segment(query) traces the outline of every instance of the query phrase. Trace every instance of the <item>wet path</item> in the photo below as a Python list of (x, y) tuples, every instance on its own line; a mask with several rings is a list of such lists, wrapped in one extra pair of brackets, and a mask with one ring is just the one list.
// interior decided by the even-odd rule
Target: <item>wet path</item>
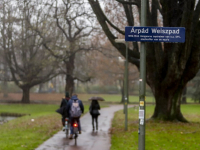
[(123, 105), (115, 105), (110, 107), (101, 109), (100, 111), (101, 115), (100, 115), (98, 120), (99, 122), (99, 128), (98, 132), (93, 132), (92, 130), (91, 117), (89, 113), (86, 114), (82, 117), (81, 118), (82, 134), (80, 134), (77, 140), (77, 144), (75, 147), (75, 142), (72, 138), (72, 140), (66, 139), (66, 137), (63, 131), (60, 131), (51, 138), (46, 141), (35, 150), (109, 150), (111, 145), (110, 143), (110, 139), (109, 130), (111, 126), (111, 121), (114, 115), (114, 112), (123, 109)]

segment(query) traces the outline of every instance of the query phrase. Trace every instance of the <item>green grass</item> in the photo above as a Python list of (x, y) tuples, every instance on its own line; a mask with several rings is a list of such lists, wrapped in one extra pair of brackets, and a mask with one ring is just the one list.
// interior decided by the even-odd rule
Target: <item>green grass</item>
[[(33, 150), (61, 129), (61, 115), (60, 115), (54, 111), (59, 107), (59, 105), (33, 104), (11, 104), (7, 105), (0, 105), (0, 113), (3, 112), (30, 114), (26, 116), (17, 118), (2, 125), (0, 125), (0, 150)], [(183, 114), (191, 123), (186, 124), (182, 123), (178, 123), (150, 122), (150, 121), (146, 123), (146, 150), (171, 150), (175, 149), (180, 150), (193, 150), (200, 149), (199, 140), (200, 142), (200, 125), (199, 121), (200, 115), (200, 105), (182, 105), (181, 107)], [(128, 116), (128, 132), (124, 132), (124, 116), (123, 111), (117, 112), (113, 121), (113, 127), (111, 131), (112, 135), (112, 145), (111, 150), (118, 150), (125, 149), (138, 150), (138, 109), (130, 108)], [(107, 102), (118, 102), (122, 99), (120, 95), (110, 95), (106, 94), (104, 95), (94, 95), (103, 97)], [(146, 113), (147, 118), (151, 117), (153, 113), (154, 106), (152, 104), (151, 106), (147, 106)], [(136, 96), (130, 96), (130, 101), (137, 103), (140, 99)], [(93, 95), (86, 95), (88, 96), (81, 95), (81, 99), (85, 101)], [(153, 97), (146, 97), (146, 102), (153, 102)], [(89, 111), (88, 110), (88, 100), (85, 106), (85, 112)], [(101, 108), (107, 105), (101, 102)], [(34, 122), (30, 120), (34, 118)]]
[[(200, 150), (200, 121), (200, 105), (182, 105), (181, 108), (183, 114), (190, 123), (182, 123), (166, 122), (158, 121), (160, 122), (150, 121), (146, 121), (145, 148), (147, 150)], [(112, 137), (112, 143), (111, 150), (119, 150), (123, 149), (130, 150), (138, 150), (138, 126), (139, 128), (138, 119), (138, 109), (129, 108), (128, 113), (128, 131), (124, 131), (124, 115), (122, 110), (116, 113), (112, 123), (112, 131), (111, 129)], [(153, 114), (154, 106), (152, 105), (146, 107), (146, 118), (148, 118)]]
[[(86, 101), (88, 101), (89, 98), (93, 96), (99, 96), (104, 98), (105, 100), (105, 102), (107, 102), (120, 103), (121, 101), (121, 95), (119, 94), (78, 94), (81, 100)], [(139, 103), (139, 96), (135, 96), (131, 95), (129, 97), (129, 102), (132, 103)], [(154, 98), (150, 96), (147, 96), (146, 98), (146, 102), (155, 102)]]
[[(121, 94), (78, 94), (78, 95), (82, 101), (83, 100), (85, 102), (87, 102), (90, 97), (95, 96), (99, 96), (104, 98), (105, 100), (105, 104), (106, 102), (111, 103), (120, 103), (121, 101)], [(131, 103), (135, 103), (135, 104), (139, 103), (139, 96), (129, 95), (129, 102)], [(153, 96), (146, 96), (146, 99), (145, 99), (147, 103), (155, 103), (155, 100)], [(187, 98), (187, 103), (194, 103), (191, 98)]]
[[(55, 111), (60, 106), (56, 105), (52, 105), (26, 104), (25, 105), (19, 104), (12, 104), (8, 105), (0, 105), (0, 113), (3, 112), (16, 113), (29, 114), (31, 115), (29, 115), (12, 120), (2, 125), (0, 125), (0, 150), (33, 150), (36, 148), (46, 140), (52, 136), (61, 129), (61, 115), (55, 112)], [(88, 110), (88, 105), (85, 105), (85, 114)], [(32, 122), (31, 119), (35, 119)]]

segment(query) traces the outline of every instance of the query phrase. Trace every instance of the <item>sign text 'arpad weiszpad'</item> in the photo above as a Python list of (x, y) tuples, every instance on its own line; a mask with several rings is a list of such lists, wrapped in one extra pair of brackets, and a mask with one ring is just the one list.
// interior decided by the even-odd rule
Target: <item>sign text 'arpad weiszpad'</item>
[(169, 42), (180, 43), (184, 43), (185, 41), (185, 28), (183, 27), (142, 27), (129, 26), (125, 27), (125, 41), (132, 41), (149, 42)]

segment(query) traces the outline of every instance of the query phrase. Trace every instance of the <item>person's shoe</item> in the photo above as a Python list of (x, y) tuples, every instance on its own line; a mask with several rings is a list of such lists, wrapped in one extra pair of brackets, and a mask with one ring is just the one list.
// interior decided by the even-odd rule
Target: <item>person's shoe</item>
[(81, 131), (79, 131), (79, 134), (81, 134)]
[(69, 139), (73, 139), (73, 134), (70, 134)]
[(63, 127), (62, 130), (65, 131), (65, 127)]

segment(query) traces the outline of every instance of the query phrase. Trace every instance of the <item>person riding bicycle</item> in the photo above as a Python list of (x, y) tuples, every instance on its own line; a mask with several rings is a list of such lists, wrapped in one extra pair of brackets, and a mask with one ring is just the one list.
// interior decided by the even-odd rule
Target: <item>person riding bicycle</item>
[(69, 139), (72, 139), (74, 133), (73, 132), (73, 124), (75, 120), (77, 121), (78, 125), (79, 134), (81, 134), (81, 130), (80, 117), (83, 112), (84, 114), (84, 106), (81, 100), (78, 99), (77, 94), (72, 94), (72, 96), (67, 105), (67, 109), (66, 107), (68, 114), (69, 112), (71, 126), (70, 130), (70, 134)]
[(63, 110), (62, 117), (61, 121), (62, 121), (63, 128), (62, 129), (64, 132), (65, 128), (65, 118), (68, 117), (69, 117), (69, 115), (66, 108), (67, 106), (68, 101), (70, 100), (69, 93), (67, 92), (66, 91), (65, 95), (64, 99), (63, 97), (60, 105), (60, 108), (64, 109)]

